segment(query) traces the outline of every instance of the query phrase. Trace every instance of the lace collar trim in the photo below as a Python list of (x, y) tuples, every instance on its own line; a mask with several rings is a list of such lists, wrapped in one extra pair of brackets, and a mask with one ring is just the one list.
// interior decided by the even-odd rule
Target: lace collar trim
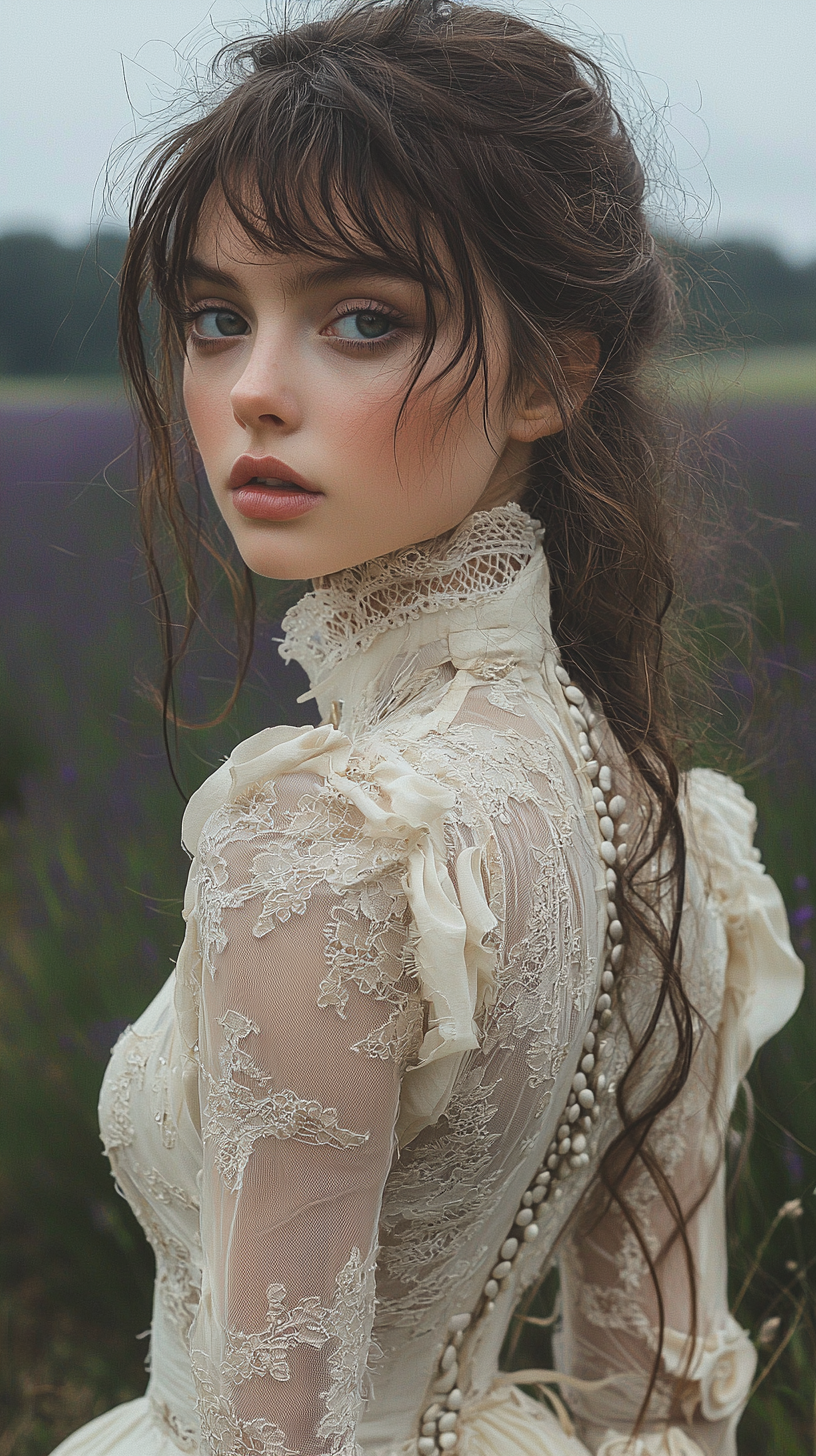
[(278, 652), (287, 661), (294, 659), (305, 669), (312, 683), (323, 678), (351, 654), (366, 650), (381, 634), (403, 626), (422, 615), (502, 594), (531, 560), (543, 535), (542, 528), (514, 503), (473, 514), (446, 535), (346, 569), (323, 579), (287, 612), (282, 623), (285, 635)]

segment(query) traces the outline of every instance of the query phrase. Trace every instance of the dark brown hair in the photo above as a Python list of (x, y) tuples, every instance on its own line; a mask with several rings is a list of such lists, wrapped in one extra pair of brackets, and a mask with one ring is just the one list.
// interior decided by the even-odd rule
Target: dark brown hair
[[(633, 1160), (644, 1162), (669, 1208), (685, 1251), (694, 1319), (694, 1273), (684, 1211), (648, 1146), (649, 1129), (685, 1083), (693, 1051), (694, 1020), (679, 970), (679, 934), (685, 860), (671, 702), (664, 659), (664, 619), (673, 594), (669, 504), (673, 458), (662, 418), (643, 387), (643, 371), (674, 316), (674, 293), (666, 265), (644, 218), (644, 174), (601, 68), (592, 59), (516, 17), (468, 5), (432, 5), (425, 0), (343, 4), (326, 18), (226, 48), (214, 64), (218, 90), (202, 115), (182, 126), (147, 157), (137, 182), (121, 296), (122, 356), (148, 435), (141, 491), (143, 529), (165, 645), (164, 709), (167, 722), (174, 674), (200, 610), (195, 561), (201, 545), (223, 558), (205, 535), (201, 500), (186, 451), (177, 379), (184, 348), (184, 270), (204, 203), (218, 188), (251, 240), (264, 249), (330, 258), (385, 259), (423, 286), (428, 319), (411, 386), (415, 388), (435, 342), (437, 293), (455, 304), (462, 328), (452, 368), (463, 367), (457, 402), (480, 377), (488, 388), (483, 279), (489, 279), (506, 314), (512, 343), (510, 394), (532, 378), (545, 381), (560, 404), (564, 429), (536, 444), (523, 507), (543, 524), (552, 582), (553, 631), (572, 674), (600, 705), (647, 794), (652, 816), (626, 874), (625, 910), (631, 930), (649, 945), (659, 968), (653, 1008), (616, 1093), (623, 1129), (603, 1159), (601, 1181), (635, 1230), (654, 1280), (662, 1339), (663, 1309), (655, 1263), (622, 1187)], [(601, 345), (598, 380), (582, 408), (573, 410), (561, 361), (576, 332), (592, 334)], [(186, 585), (187, 616), (180, 642), (175, 640), (155, 543), (162, 521), (178, 546)], [(636, 1090), (646, 1049), (661, 1018), (674, 1024), (675, 1057), (644, 1105)], [(250, 661), (254, 604), (249, 573), (229, 566), (238, 624), (236, 693)], [(145, 350), (141, 313), (149, 294), (158, 302), (160, 336), (156, 372)], [(639, 889), (641, 873), (659, 849), (666, 868), (662, 886)]]

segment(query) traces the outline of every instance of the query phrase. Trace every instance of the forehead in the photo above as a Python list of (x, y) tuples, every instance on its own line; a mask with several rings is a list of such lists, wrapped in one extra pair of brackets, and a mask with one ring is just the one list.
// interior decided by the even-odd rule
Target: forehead
[(388, 210), (390, 217), (368, 233), (340, 198), (330, 198), (328, 210), (316, 201), (300, 222), (290, 217), (283, 237), (269, 219), (259, 198), (248, 189), (228, 199), (221, 187), (213, 187), (202, 207), (192, 231), (189, 252), (182, 265), (186, 284), (213, 274), (230, 275), (252, 268), (270, 269), (293, 284), (307, 279), (313, 282), (364, 272), (416, 282), (429, 291), (450, 293), (450, 270), (443, 258), (438, 239), (424, 238), (418, 248), (400, 212), (400, 202), (395, 196)]

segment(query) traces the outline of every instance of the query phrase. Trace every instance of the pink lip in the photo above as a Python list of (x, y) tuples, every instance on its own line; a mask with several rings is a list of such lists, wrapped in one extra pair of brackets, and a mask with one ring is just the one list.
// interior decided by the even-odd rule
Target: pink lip
[[(230, 474), (229, 485), (235, 507), (246, 518), (268, 520), (285, 520), (294, 519), (312, 510), (323, 497), (321, 492), (283, 462), (274, 457), (258, 457), (243, 455), (236, 461)], [(269, 481), (274, 483), (261, 485), (260, 481)]]

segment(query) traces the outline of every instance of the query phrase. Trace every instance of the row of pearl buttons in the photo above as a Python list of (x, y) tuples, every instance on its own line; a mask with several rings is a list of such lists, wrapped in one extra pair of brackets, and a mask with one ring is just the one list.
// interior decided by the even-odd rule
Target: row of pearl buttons
[(424, 1411), (417, 1447), (420, 1456), (453, 1451), (458, 1442), (457, 1427), (464, 1395), (458, 1385), (459, 1353), (467, 1328), (492, 1313), (501, 1284), (509, 1276), (521, 1247), (539, 1237), (537, 1210), (551, 1198), (558, 1201), (563, 1195), (562, 1182), (573, 1172), (590, 1164), (587, 1139), (599, 1117), (598, 1097), (606, 1090), (607, 1076), (599, 1067), (609, 1047), (599, 1036), (612, 1020), (612, 996), (616, 977), (625, 959), (624, 934), (615, 899), (618, 882), (617, 870), (626, 864), (628, 824), (621, 822), (627, 804), (623, 796), (613, 793), (610, 767), (600, 761), (601, 741), (596, 731), (597, 717), (582, 691), (571, 683), (568, 673), (559, 665), (555, 670), (578, 735), (579, 750), (592, 785), (592, 795), (601, 837), (600, 852), (605, 868), (607, 896), (606, 956), (593, 1021), (584, 1039), (580, 1063), (574, 1075), (562, 1117), (544, 1161), (522, 1197), (510, 1236), (502, 1244), (497, 1262), (485, 1284), (475, 1318), (469, 1313), (453, 1315), (448, 1326), (448, 1340), (441, 1355), (433, 1388), (434, 1402)]

